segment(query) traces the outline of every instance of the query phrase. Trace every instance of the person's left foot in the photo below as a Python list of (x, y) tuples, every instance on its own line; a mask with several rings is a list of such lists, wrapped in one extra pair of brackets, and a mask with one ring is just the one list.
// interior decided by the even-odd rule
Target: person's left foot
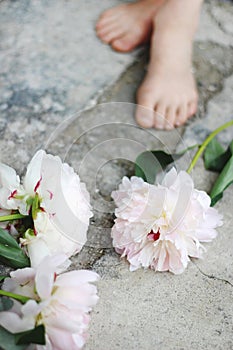
[(139, 45), (144, 43), (149, 40), (152, 28), (152, 20), (157, 10), (164, 1), (165, 0), (141, 0), (134, 3), (120, 5), (104, 12), (100, 17), (96, 25), (96, 31), (98, 36), (103, 42), (111, 45), (114, 50), (122, 52), (127, 52), (131, 51)]

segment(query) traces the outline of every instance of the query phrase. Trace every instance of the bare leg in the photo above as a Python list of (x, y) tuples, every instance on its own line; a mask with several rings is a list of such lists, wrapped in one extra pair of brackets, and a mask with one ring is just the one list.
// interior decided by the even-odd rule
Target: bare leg
[(154, 28), (151, 43), (151, 54), (149, 66), (147, 74), (143, 82), (138, 91), (137, 98), (138, 104), (149, 108), (144, 110), (138, 106), (136, 113), (136, 119), (139, 125), (146, 127), (153, 127), (161, 129), (171, 129), (176, 126), (184, 124), (188, 118), (195, 114), (197, 107), (197, 102), (198, 98), (194, 79), (191, 71), (192, 59), (192, 42), (198, 23), (200, 8), (203, 0), (168, 0), (159, 8), (158, 12), (154, 17)]
[(141, 0), (134, 3), (121, 5), (106, 11), (101, 15), (97, 23), (96, 28), (97, 34), (102, 41), (111, 45), (113, 49), (123, 52), (127, 52), (132, 50), (139, 45), (144, 43), (149, 40), (152, 30), (152, 20), (158, 9), (165, 0)]

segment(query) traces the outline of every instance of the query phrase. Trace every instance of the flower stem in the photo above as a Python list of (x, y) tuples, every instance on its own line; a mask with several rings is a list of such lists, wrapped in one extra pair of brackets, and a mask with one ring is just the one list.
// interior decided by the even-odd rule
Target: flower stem
[(197, 151), (189, 166), (187, 170), (187, 173), (190, 173), (194, 167), (197, 161), (202, 154), (205, 149), (212, 139), (219, 133), (223, 130), (233, 125), (233, 120), (230, 121), (222, 125), (211, 133), (205, 140)]
[(0, 222), (11, 221), (24, 218), (27, 216), (21, 214), (17, 213), (18, 214), (13, 214), (4, 216), (0, 216)]
[(9, 292), (4, 290), (0, 290), (0, 295), (6, 296), (14, 299), (19, 301), (24, 304), (28, 301), (32, 299), (31, 298), (21, 295)]

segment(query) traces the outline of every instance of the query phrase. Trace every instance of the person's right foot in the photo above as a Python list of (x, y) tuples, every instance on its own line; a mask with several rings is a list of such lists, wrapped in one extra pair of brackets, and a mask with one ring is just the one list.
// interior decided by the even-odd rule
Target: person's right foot
[(197, 110), (197, 104), (198, 96), (195, 81), (191, 71), (192, 63), (192, 44), (193, 38), (198, 22), (200, 7), (203, 0), (167, 0), (159, 10), (154, 19), (154, 28), (151, 40), (151, 52), (149, 65), (147, 74), (137, 93), (137, 100), (136, 121), (140, 126), (149, 128), (154, 127), (160, 129), (172, 129), (177, 126), (183, 125)]
[(152, 20), (157, 10), (164, 1), (165, 0), (141, 0), (135, 3), (120, 5), (114, 8), (105, 11), (100, 17), (96, 25), (96, 31), (98, 36), (103, 42), (111, 45), (116, 51), (125, 52), (131, 51), (139, 45), (148, 41), (152, 30)]

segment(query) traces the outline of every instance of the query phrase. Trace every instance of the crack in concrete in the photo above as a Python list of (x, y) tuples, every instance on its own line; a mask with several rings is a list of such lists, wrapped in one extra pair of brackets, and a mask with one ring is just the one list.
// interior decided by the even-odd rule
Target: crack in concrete
[(208, 274), (203, 271), (196, 263), (192, 261), (193, 265), (195, 265), (195, 266), (202, 275), (210, 279), (211, 279), (223, 282), (227, 284), (228, 284), (233, 287), (233, 282), (232, 284), (229, 280), (215, 276), (211, 274), (211, 275)]
[[(209, 6), (209, 13), (211, 18), (222, 32), (227, 35), (231, 37), (231, 33), (226, 30), (223, 25), (216, 17), (212, 10), (212, 6)], [(232, 46), (231, 44), (230, 46)]]
[(228, 31), (227, 31), (219, 20), (217, 20), (217, 19), (213, 13), (212, 12), (211, 10), (210, 12), (210, 16), (215, 23), (222, 32), (227, 35), (230, 35)]
[(100, 260), (103, 258), (101, 257), (103, 257), (109, 253), (111, 253), (115, 252), (114, 248), (102, 248), (101, 251), (101, 253), (97, 256), (93, 260), (89, 265), (90, 268), (93, 268), (96, 263)]

